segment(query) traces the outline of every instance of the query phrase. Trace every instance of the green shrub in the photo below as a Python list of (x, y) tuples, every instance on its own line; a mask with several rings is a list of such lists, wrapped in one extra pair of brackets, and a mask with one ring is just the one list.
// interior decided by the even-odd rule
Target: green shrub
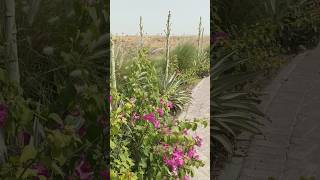
[(233, 61), (232, 57), (235, 53), (233, 52), (219, 58), (217, 61), (213, 62), (212, 72), (211, 76), (213, 79), (212, 83), (216, 85), (211, 90), (211, 94), (213, 101), (210, 105), (211, 106), (212, 120), (213, 120), (211, 128), (216, 132), (211, 134), (213, 142), (218, 142), (230, 153), (232, 153), (234, 149), (234, 145), (235, 137), (240, 133), (244, 131), (255, 133), (260, 133), (259, 125), (263, 125), (261, 121), (259, 121), (263, 115), (257, 107), (258, 99), (245, 91), (237, 91), (235, 88), (238, 84), (245, 83), (251, 78), (255, 77), (256, 73), (231, 73), (227, 71), (235, 67), (236, 67), (244, 61), (242, 60)]
[[(165, 83), (166, 88), (161, 90), (160, 87), (161, 80), (157, 75), (155, 68), (145, 54), (146, 50), (141, 50), (137, 59), (131, 68), (124, 88), (118, 89), (118, 94), (113, 94), (112, 102), (111, 121), (111, 135), (110, 139), (111, 151), (111, 179), (147, 179), (147, 177), (154, 177), (157, 179), (167, 179), (182, 178), (186, 176), (193, 176), (193, 168), (203, 166), (202, 162), (195, 153), (194, 146), (201, 146), (201, 140), (197, 137), (192, 137), (186, 133), (189, 130), (196, 130), (198, 125), (202, 124), (206, 125), (205, 121), (198, 120), (192, 121), (174, 120), (170, 113), (177, 104), (172, 100), (172, 93), (179, 88), (180, 82), (175, 76), (169, 81)], [(173, 158), (172, 153), (179, 155), (178, 159)]]
[(179, 44), (175, 49), (171, 51), (171, 53), (170, 57), (175, 57), (177, 60), (177, 65), (179, 70), (182, 71), (186, 71), (192, 68), (193, 68), (195, 59), (197, 58), (197, 50), (195, 46), (189, 43), (182, 43), (184, 44)]

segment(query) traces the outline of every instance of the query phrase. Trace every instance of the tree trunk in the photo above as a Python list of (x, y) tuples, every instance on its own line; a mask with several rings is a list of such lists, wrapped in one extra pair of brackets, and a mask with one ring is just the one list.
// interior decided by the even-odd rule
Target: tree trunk
[(5, 28), (6, 48), (6, 54), (7, 66), (9, 74), (9, 77), (10, 81), (16, 82), (19, 86), (20, 82), (20, 76), (18, 58), (17, 40), (16, 36), (17, 34), (17, 30), (15, 20), (15, 0), (4, 0), (5, 2)]

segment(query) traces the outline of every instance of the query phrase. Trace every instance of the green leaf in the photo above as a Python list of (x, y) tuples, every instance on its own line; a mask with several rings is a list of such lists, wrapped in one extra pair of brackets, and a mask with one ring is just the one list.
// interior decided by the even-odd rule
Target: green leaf
[(59, 174), (63, 177), (64, 177), (64, 174), (60, 167), (54, 162), (52, 162), (51, 166), (54, 171)]
[(110, 148), (113, 150), (116, 146), (116, 145), (111, 139), (110, 141)]
[[(27, 169), (26, 170), (23, 175), (22, 178), (25, 178), (23, 179), (30, 177), (35, 177), (37, 174), (38, 173), (34, 170), (29, 168)], [(17, 178), (21, 175), (24, 170), (24, 168), (19, 168), (17, 172), (16, 170), (16, 174), (15, 174)]]
[(217, 140), (218, 142), (222, 144), (225, 149), (230, 153), (234, 152), (233, 151), (233, 145), (230, 139), (224, 135), (220, 134), (214, 134), (213, 137), (213, 139)]
[(22, 151), (22, 153), (20, 157), (20, 163), (23, 163), (27, 161), (35, 158), (37, 154), (37, 151), (33, 145), (33, 144), (30, 143), (30, 144), (24, 147)]
[(49, 114), (48, 118), (49, 118), (53, 120), (59, 124), (63, 124), (63, 122), (59, 115), (55, 113), (50, 113), (52, 114)]

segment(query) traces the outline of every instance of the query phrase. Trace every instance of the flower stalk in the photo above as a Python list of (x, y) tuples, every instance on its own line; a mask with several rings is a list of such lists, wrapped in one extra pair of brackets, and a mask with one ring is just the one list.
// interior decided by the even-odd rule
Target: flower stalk
[(171, 30), (171, 26), (170, 22), (171, 16), (171, 12), (169, 11), (167, 20), (165, 33), (166, 35), (166, 59), (165, 57), (166, 61), (166, 67), (165, 76), (165, 80), (167, 80), (169, 75), (169, 66), (170, 62), (169, 51), (170, 51), (169, 42)]

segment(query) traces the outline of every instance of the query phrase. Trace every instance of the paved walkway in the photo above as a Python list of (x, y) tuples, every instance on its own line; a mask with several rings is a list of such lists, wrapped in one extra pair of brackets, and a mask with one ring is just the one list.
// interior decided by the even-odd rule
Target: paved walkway
[(320, 179), (320, 47), (313, 50), (309, 51), (298, 56), (285, 68), (281, 71), (271, 84), (266, 89), (268, 95), (263, 97), (263, 102), (260, 107), (271, 119), (273, 123), (268, 123), (262, 128), (265, 136), (259, 135), (254, 136), (248, 151), (248, 156), (244, 159), (238, 180), (267, 180), (269, 176), (277, 180), (299, 180), (300, 176), (309, 177), (314, 177), (314, 179)]
[(210, 126), (209, 122), (210, 114), (210, 77), (209, 77), (202, 79), (199, 83), (192, 91), (192, 101), (185, 112), (182, 113), (179, 117), (179, 118), (190, 119), (199, 118), (203, 118), (207, 119), (209, 125), (205, 128), (201, 127), (199, 127), (195, 133), (196, 134), (202, 138), (203, 138), (203, 145), (202, 147), (197, 149), (198, 154), (200, 155), (200, 159), (204, 161), (205, 165), (204, 167), (201, 167), (195, 171), (195, 177), (191, 178), (194, 180), (209, 180), (210, 178)]

